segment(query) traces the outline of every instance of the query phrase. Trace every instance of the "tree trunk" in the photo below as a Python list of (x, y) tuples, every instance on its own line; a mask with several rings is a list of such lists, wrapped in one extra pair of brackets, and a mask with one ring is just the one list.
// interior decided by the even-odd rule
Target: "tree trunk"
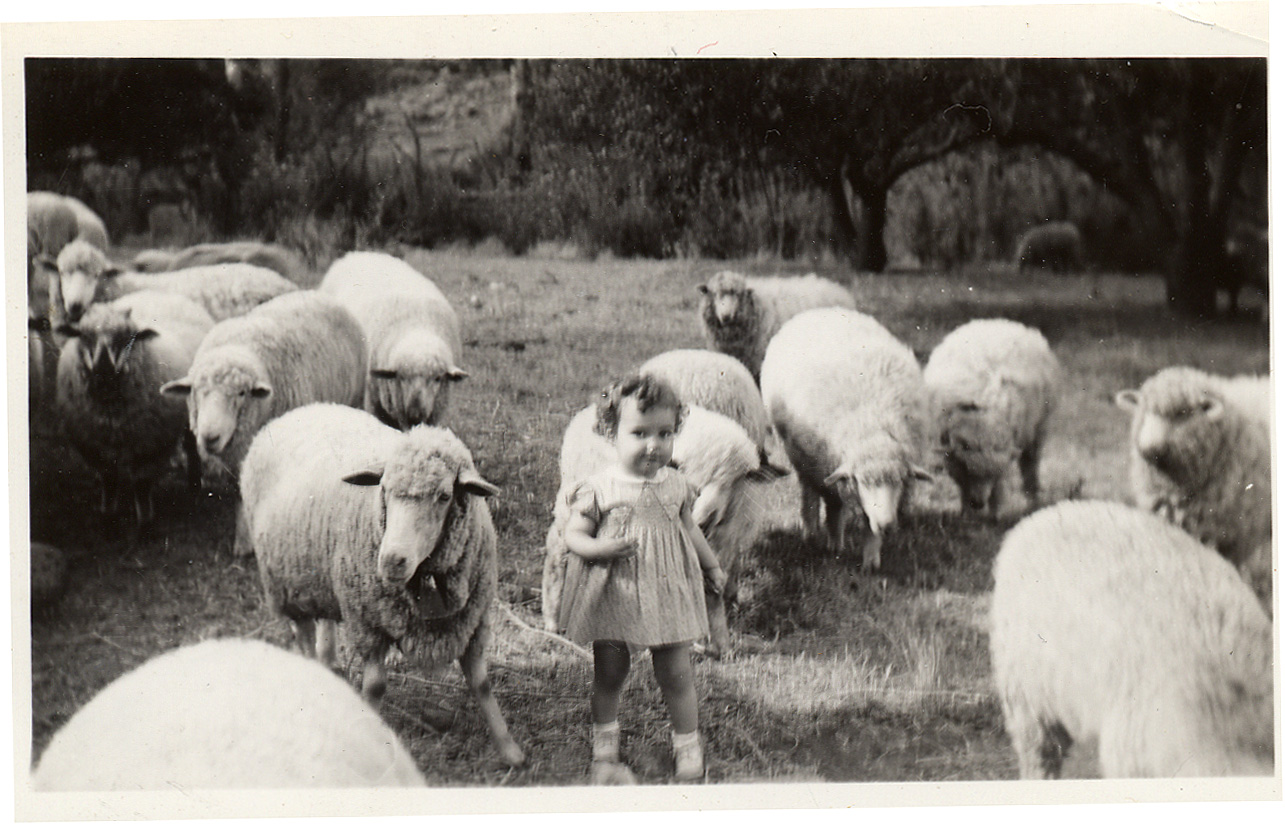
[(859, 267), (864, 266), (864, 251), (861, 247), (861, 238), (858, 234), (847, 190), (841, 173), (833, 172), (825, 177), (825, 187), (832, 205), (832, 223), (834, 234), (832, 241), (839, 253)]
[(274, 141), (274, 158), (279, 164), (285, 161), (288, 149), (288, 132), (291, 113), (290, 78), (289, 59), (275, 59), (273, 67), (276, 76), (274, 81), (277, 105)]
[(875, 272), (881, 272), (888, 266), (888, 256), (883, 233), (887, 223), (887, 192), (870, 192), (859, 194), (864, 206), (863, 239), (864, 255), (863, 268)]

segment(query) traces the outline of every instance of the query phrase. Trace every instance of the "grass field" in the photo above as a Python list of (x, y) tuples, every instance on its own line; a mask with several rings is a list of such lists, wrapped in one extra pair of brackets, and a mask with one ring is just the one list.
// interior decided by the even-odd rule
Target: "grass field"
[[(698, 660), (697, 670), (710, 782), (907, 781), (1016, 778), (1016, 768), (990, 688), (984, 622), (992, 559), (1016, 512), (994, 524), (958, 515), (954, 487), (944, 476), (917, 492), (909, 515), (884, 550), (884, 571), (864, 576), (857, 556), (835, 559), (802, 545), (794, 479), (786, 476), (768, 490), (768, 529), (749, 553), (748, 598), (731, 617), (739, 650), (719, 661)], [(531, 766), (514, 772), (500, 764), (456, 668), (432, 675), (396, 669), (382, 713), (411, 748), (432, 784), (453, 786), (583, 783), (587, 768), (589, 665), (573, 651), (521, 625), (538, 625), (542, 547), (558, 482), (556, 463), (563, 427), (602, 384), (664, 349), (704, 346), (695, 313), (698, 283), (720, 263), (694, 261), (574, 261), (476, 257), (411, 251), (406, 258), (440, 285), (462, 314), (469, 379), (453, 393), (451, 423), (473, 451), (481, 472), (503, 490), (492, 502), (500, 539), (502, 605), (493, 615), (492, 669), (497, 695)], [(176, 476), (159, 489), (156, 528), (144, 538), (129, 542), (94, 514), (91, 476), (42, 421), (35, 422), (30, 461), (32, 536), (73, 553), (72, 577), (61, 605), (32, 621), (33, 750), (37, 756), (56, 729), (108, 682), (162, 650), (214, 636), (250, 636), (286, 645), (290, 630), (263, 607), (254, 564), (230, 556), (234, 492), (216, 488), (194, 501)], [(852, 283), (858, 302), (916, 350), (922, 360), (948, 330), (971, 318), (1005, 316), (1036, 326), (1047, 336), (1065, 369), (1065, 391), (1041, 470), (1046, 499), (1123, 497), (1127, 417), (1112, 404), (1112, 395), (1170, 364), (1189, 364), (1222, 373), (1265, 372), (1270, 364), (1266, 328), (1254, 322), (1192, 324), (1164, 313), (1158, 279), (1122, 277), (1024, 277), (1000, 268), (959, 275), (857, 276)], [(669, 775), (667, 721), (645, 657), (637, 663), (622, 705), (625, 756), (644, 782), (664, 783)], [(1073, 775), (1093, 776), (1093, 759), (1082, 753), (1069, 766)]]

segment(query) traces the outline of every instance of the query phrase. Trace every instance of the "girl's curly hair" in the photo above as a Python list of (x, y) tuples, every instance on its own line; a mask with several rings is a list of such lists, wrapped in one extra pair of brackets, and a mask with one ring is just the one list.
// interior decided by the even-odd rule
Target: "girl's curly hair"
[(634, 397), (639, 410), (644, 413), (656, 407), (669, 407), (675, 410), (676, 430), (682, 426), (687, 410), (675, 391), (668, 383), (652, 375), (635, 373), (615, 381), (602, 391), (596, 405), (596, 417), (594, 432), (608, 439), (614, 439), (618, 429), (621, 407), (625, 398)]

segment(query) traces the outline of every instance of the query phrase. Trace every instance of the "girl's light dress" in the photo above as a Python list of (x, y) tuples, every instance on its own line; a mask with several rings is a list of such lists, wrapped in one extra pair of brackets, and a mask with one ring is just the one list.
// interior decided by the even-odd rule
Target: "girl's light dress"
[(693, 490), (679, 471), (665, 466), (651, 479), (633, 478), (613, 468), (590, 476), (573, 490), (568, 498), (572, 511), (584, 514), (597, 525), (597, 537), (633, 537), (638, 543), (636, 555), (624, 559), (591, 562), (569, 551), (558, 623), (568, 638), (585, 645), (597, 640), (623, 641), (643, 648), (693, 641), (709, 635), (704, 593), (704, 578), (694, 545), (681, 526), (680, 509), (693, 503)]

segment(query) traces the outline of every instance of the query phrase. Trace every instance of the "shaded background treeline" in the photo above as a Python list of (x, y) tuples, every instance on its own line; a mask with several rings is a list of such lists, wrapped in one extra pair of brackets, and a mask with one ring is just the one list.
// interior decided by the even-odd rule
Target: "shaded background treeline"
[(1195, 314), (1211, 314), (1228, 268), (1228, 238), (1266, 227), (1266, 63), (1264, 59), (1026, 60), (723, 59), (410, 61), (326, 59), (27, 59), (28, 189), (48, 188), (79, 196), (104, 217), (115, 238), (146, 233), (152, 209), (166, 203), (185, 215), (190, 241), (232, 236), (259, 237), (297, 247), (320, 266), (345, 248), (398, 242), (420, 246), (492, 242), (519, 254), (545, 244), (575, 255), (830, 258), (863, 270), (946, 269), (1011, 258), (1019, 235), (1044, 220), (1072, 220), (1082, 229), (1089, 265), (1102, 270), (1164, 272), (1172, 305)]

